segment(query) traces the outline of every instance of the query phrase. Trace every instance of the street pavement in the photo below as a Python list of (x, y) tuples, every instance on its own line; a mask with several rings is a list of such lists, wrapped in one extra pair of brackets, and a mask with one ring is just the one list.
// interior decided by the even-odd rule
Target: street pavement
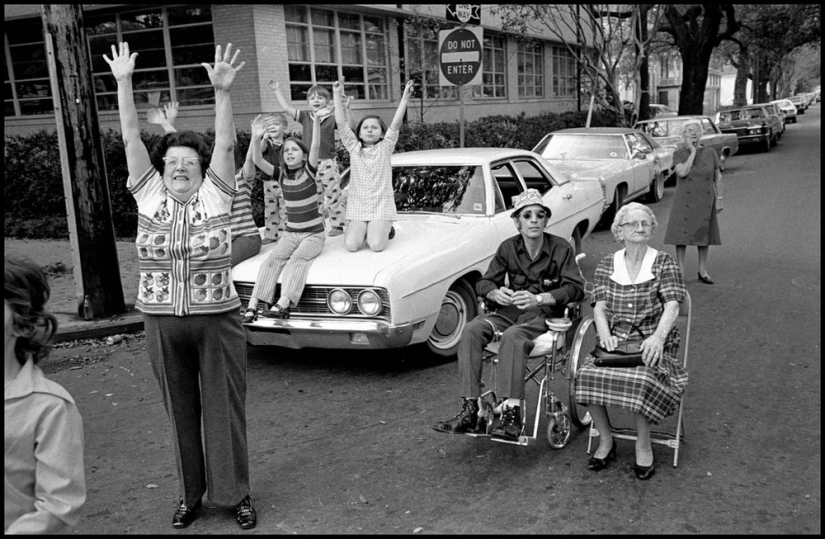
[[(779, 145), (767, 153), (746, 149), (729, 161), (724, 177), (724, 209), (720, 216), (723, 245), (710, 250), (708, 269), (716, 284), (709, 286), (697, 281), (696, 249), (688, 248), (685, 279), (694, 304), (689, 363), (690, 381), (685, 398), (686, 443), (681, 448), (678, 468), (672, 468), (672, 450), (656, 445), (657, 474), (647, 483), (634, 479), (632, 443), (619, 441), (618, 460), (600, 474), (586, 470), (587, 433), (576, 432), (567, 448), (552, 451), (542, 438), (525, 448), (436, 433), (427, 426), (453, 415), (459, 407), (456, 364), (423, 368), (416, 362), (420, 348), (356, 353), (332, 350), (287, 350), (270, 347), (249, 347), (247, 408), (252, 491), (260, 521), (253, 533), (433, 533), (652, 534), (656, 533), (821, 534), (821, 122), (818, 103), (788, 128)], [(178, 490), (168, 422), (145, 351), (145, 340), (139, 332), (111, 345), (102, 339), (60, 343), (45, 367), (49, 376), (66, 387), (78, 402), (85, 424), (88, 500), (77, 533), (248, 533), (240, 531), (227, 511), (210, 505), (190, 528), (177, 532), (170, 525)], [(591, 278), (600, 258), (620, 248), (603, 228), (584, 241), (583, 274)], [(675, 189), (667, 188), (664, 200), (651, 206), (660, 222), (651, 244), (673, 253), (673, 247), (661, 245)], [(93, 329), (124, 333), (114, 320), (64, 326), (63, 336)]]

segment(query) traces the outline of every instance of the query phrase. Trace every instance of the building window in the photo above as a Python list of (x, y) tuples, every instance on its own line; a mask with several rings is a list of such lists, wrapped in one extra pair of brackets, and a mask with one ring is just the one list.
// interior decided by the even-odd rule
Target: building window
[(39, 18), (27, 21), (11, 21), (4, 25), (6, 61), (4, 85), (4, 117), (27, 115), (50, 114), (54, 112), (42, 24)]
[(553, 69), (553, 90), (552, 97), (576, 97), (577, 63), (576, 58), (565, 47), (551, 46)]
[(660, 78), (664, 79), (667, 78), (671, 78), (673, 75), (673, 71), (671, 68), (671, 63), (669, 57), (662, 57), (660, 65)]
[(372, 16), (353, 14), (304, 6), (285, 5), (285, 10), (291, 101), (305, 100), (309, 88), (314, 85), (323, 85), (331, 88), (332, 83), (344, 77), (347, 95), (360, 99), (373, 100), (387, 100), (389, 95), (389, 83), (384, 19)]
[(543, 44), (539, 43), (526, 43), (520, 42), (518, 46), (518, 56), (517, 60), (518, 72), (518, 85), (519, 97), (544, 97), (543, 54)]
[(104, 54), (111, 57), (111, 47), (125, 41), (129, 43), (130, 51), (139, 53), (132, 79), (135, 101), (138, 106), (145, 104), (156, 107), (163, 102), (176, 101), (183, 106), (214, 105), (214, 91), (202, 62), (213, 62), (215, 46), (211, 9), (208, 5), (163, 8), (158, 7), (133, 11), (102, 14), (95, 12), (84, 16), (91, 60), (98, 110), (117, 110), (117, 86), (107, 63), (102, 59)]
[(502, 98), (506, 97), (506, 70), (505, 41), (504, 37), (495, 35), (484, 35), (482, 70), (482, 84), (473, 86), (473, 96), (477, 98)]
[(416, 82), (416, 95), (421, 95), (425, 98), (436, 99), (457, 99), (456, 86), (440, 86), (439, 68), (440, 58), (438, 47), (438, 37), (437, 32), (422, 30), (417, 32), (412, 28), (406, 27), (406, 60), (407, 76)]

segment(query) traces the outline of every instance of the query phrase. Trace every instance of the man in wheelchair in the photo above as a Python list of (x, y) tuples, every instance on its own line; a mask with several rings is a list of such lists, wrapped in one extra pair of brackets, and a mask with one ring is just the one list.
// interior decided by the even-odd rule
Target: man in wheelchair
[[(464, 328), (458, 350), (460, 389), (463, 401), (461, 411), (452, 419), (438, 423), (432, 427), (439, 432), (456, 433), (476, 433), (484, 348), (494, 337), (496, 331), (503, 331), (499, 352), (499, 385), (497, 394), (504, 397), (501, 422), (492, 432), (492, 436), (509, 440), (518, 440), (522, 427), (520, 404), (524, 394), (527, 359), (534, 346), (533, 339), (547, 331), (545, 322), (549, 317), (562, 317), (567, 304), (580, 301), (584, 298), (584, 284), (576, 262), (574, 250), (567, 241), (544, 231), (552, 213), (537, 190), (529, 189), (514, 198), (513, 219), (519, 234), (501, 243), (486, 273), (476, 284), (476, 291), (495, 312), (479, 315)], [(505, 276), (510, 284), (505, 287)]]

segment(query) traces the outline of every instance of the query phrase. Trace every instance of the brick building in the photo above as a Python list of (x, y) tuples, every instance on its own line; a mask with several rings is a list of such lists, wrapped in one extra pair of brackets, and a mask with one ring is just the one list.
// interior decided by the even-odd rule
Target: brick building
[[(268, 81), (279, 80), (284, 94), (296, 108), (304, 108), (306, 91), (314, 83), (329, 85), (341, 76), (346, 77), (348, 94), (356, 96), (353, 106), (356, 116), (369, 110), (390, 121), (405, 81), (409, 76), (421, 82), (422, 99), (414, 99), (408, 109), (409, 120), (437, 121), (457, 121), (459, 114), (457, 87), (438, 85), (437, 38), (403, 23), (407, 20), (433, 19), (444, 21), (445, 5), (369, 5), (365, 4), (267, 5), (232, 4), (210, 5), (94, 5), (83, 5), (84, 24), (88, 38), (101, 128), (119, 130), (115, 81), (102, 57), (119, 41), (127, 41), (138, 55), (133, 83), (139, 110), (173, 101), (181, 103), (178, 125), (201, 131), (213, 126), (213, 93), (201, 62), (212, 62), (215, 44), (234, 43), (246, 63), (233, 88), (233, 103), (238, 129), (248, 129), (249, 121), (260, 112), (281, 110)], [(577, 109), (576, 62), (564, 45), (546, 36), (534, 35), (528, 42), (501, 31), (501, 24), (483, 5), (480, 18), (484, 34), (483, 84), (464, 88), (465, 118), (469, 121), (484, 115), (553, 112)], [(35, 5), (4, 5), (5, 66), (4, 111), (5, 134), (22, 134), (54, 127), (54, 115), (39, 7)]]

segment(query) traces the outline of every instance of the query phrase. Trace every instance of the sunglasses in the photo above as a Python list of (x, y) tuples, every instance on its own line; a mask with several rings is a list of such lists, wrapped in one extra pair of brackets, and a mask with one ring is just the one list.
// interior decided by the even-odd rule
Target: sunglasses
[(543, 211), (537, 211), (533, 212), (531, 211), (527, 211), (520, 214), (523, 219), (528, 220), (532, 219), (535, 213), (536, 218), (540, 220), (545, 218), (547, 215), (547, 213)]

